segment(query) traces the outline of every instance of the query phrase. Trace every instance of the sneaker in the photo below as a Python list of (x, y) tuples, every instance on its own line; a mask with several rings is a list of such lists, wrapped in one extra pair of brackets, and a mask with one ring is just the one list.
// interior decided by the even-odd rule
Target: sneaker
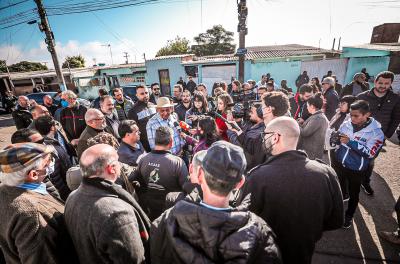
[(372, 196), (374, 193), (374, 191), (371, 187), (369, 183), (368, 184), (364, 183), (366, 184), (362, 184), (361, 186), (364, 191), (367, 195)]
[(400, 237), (398, 233), (399, 232), (391, 232), (383, 231), (379, 231), (378, 234), (380, 237), (389, 242), (395, 244), (400, 245)]
[(351, 227), (353, 218), (348, 216), (345, 216), (345, 220), (343, 226), (343, 228), (347, 229)]

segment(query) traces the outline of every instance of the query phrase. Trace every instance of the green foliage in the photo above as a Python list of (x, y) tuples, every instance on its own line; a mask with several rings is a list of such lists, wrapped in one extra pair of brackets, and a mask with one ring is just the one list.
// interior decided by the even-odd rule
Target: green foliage
[(67, 56), (65, 59), (64, 63), (62, 64), (62, 68), (68, 68), (68, 62), (70, 68), (81, 68), (85, 67), (85, 60), (82, 55), (77, 55), (79, 56)]
[(189, 42), (190, 41), (185, 38), (181, 38), (178, 36), (173, 40), (168, 40), (166, 45), (159, 50), (156, 55), (156, 57), (162, 56), (173, 55), (185, 54), (189, 53), (190, 48), (189, 46)]
[(33, 71), (48, 70), (47, 66), (37, 62), (22, 61), (15, 64), (13, 64), (8, 67), (10, 72), (26, 72)]
[(196, 37), (194, 39), (197, 44), (192, 46), (191, 51), (198, 56), (214, 55), (223, 54), (230, 54), (235, 52), (235, 44), (231, 43), (234, 41), (233, 37), (234, 33), (226, 30), (220, 25), (216, 25), (212, 28), (207, 30), (206, 33), (201, 33)]
[(5, 60), (0, 60), (0, 72), (3, 73), (7, 72), (6, 68), (6, 64)]

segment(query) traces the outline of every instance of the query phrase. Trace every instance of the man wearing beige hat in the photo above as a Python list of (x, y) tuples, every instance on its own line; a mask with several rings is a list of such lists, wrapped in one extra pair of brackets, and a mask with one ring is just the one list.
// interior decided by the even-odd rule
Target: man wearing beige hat
[(1, 214), (0, 221), (0, 247), (7, 263), (61, 263), (76, 263), (76, 255), (64, 223), (64, 206), (50, 195), (46, 190), (46, 186), (41, 181), (54, 170), (52, 155), (55, 151), (53, 146), (47, 146), (34, 143), (18, 143), (9, 146), (5, 149), (0, 151), (0, 210)]
[(175, 155), (179, 155), (185, 142), (180, 136), (179, 127), (178, 122), (172, 114), (174, 105), (176, 104), (171, 103), (168, 97), (160, 97), (157, 102), (156, 108), (157, 112), (148, 122), (146, 126), (147, 135), (149, 143), (151, 149), (154, 149), (155, 145), (155, 136), (157, 128), (161, 126), (165, 126), (171, 128), (173, 131), (173, 142), (172, 144), (171, 153)]

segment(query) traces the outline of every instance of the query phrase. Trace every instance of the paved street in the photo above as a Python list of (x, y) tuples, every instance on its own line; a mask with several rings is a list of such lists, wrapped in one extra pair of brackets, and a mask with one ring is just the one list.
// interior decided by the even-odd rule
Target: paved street
[[(324, 263), (339, 264), (343, 263), (354, 264), (369, 263), (373, 264), (382, 263), (400, 263), (400, 247), (396, 247), (384, 241), (377, 236), (377, 232), (381, 230), (394, 230), (396, 227), (395, 217), (393, 211), (395, 200), (400, 196), (400, 168), (399, 164), (400, 158), (400, 146), (389, 141), (385, 147), (386, 152), (382, 152), (376, 161), (375, 170), (372, 180), (372, 186), (375, 190), (375, 195), (371, 198), (362, 192), (360, 196), (360, 205), (355, 217), (355, 224), (349, 229), (342, 229), (326, 233), (317, 245), (313, 263)], [(13, 122), (9, 115), (0, 115), (0, 146), (1, 148), (10, 143), (10, 138), (15, 129)]]

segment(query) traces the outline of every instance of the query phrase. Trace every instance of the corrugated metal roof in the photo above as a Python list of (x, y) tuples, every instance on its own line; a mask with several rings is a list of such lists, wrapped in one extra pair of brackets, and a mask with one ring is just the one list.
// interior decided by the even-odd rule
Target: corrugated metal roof
[(175, 55), (161, 56), (150, 59), (147, 59), (147, 61), (153, 61), (165, 59), (182, 58), (187, 57), (191, 57), (195, 55), (193, 54), (181, 54), (179, 55)]
[(371, 49), (375, 50), (392, 51), (400, 51), (400, 43), (375, 43), (373, 44), (365, 44), (353, 46), (347, 46), (345, 47), (352, 48)]

